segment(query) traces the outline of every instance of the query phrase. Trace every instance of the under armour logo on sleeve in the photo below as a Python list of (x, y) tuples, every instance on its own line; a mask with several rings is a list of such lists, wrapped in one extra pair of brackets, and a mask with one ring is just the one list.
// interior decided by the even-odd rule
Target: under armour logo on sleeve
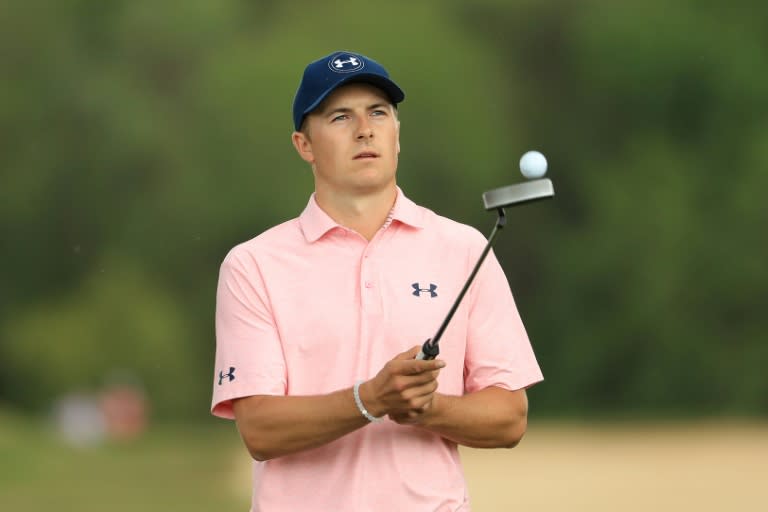
[(222, 385), (224, 378), (228, 378), (229, 383), (235, 379), (234, 371), (235, 373), (235, 367), (230, 367), (229, 369), (229, 373), (224, 374), (222, 370), (219, 373), (219, 380), (217, 384)]
[(431, 298), (434, 298), (438, 296), (436, 292), (437, 285), (430, 283), (428, 288), (421, 288), (419, 283), (414, 283), (411, 285), (414, 289), (413, 294), (415, 296), (421, 296), (421, 292), (429, 293)]

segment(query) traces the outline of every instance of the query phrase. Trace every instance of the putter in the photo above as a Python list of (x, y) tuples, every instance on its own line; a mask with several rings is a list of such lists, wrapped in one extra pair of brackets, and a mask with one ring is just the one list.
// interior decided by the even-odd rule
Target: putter
[(504, 208), (554, 197), (554, 189), (551, 180), (543, 178), (491, 190), (482, 194), (485, 210), (487, 211), (496, 210), (498, 217), (484, 249), (468, 278), (445, 318), (433, 337), (425, 341), (416, 359), (427, 360), (435, 359), (439, 353), (439, 341), (490, 250), (497, 235), (507, 222)]

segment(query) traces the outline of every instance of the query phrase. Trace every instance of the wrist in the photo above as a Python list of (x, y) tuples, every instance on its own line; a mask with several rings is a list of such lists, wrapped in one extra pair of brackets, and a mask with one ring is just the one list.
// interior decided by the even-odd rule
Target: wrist
[(445, 411), (447, 407), (450, 407), (451, 400), (453, 397), (435, 392), (433, 395), (430, 405), (424, 412), (421, 418), (420, 425), (426, 428), (435, 427), (439, 425)]
[(377, 407), (377, 403), (368, 392), (368, 382), (359, 381), (354, 384), (353, 393), (356, 405), (360, 413), (371, 422), (381, 421), (385, 417), (385, 412), (379, 407)]

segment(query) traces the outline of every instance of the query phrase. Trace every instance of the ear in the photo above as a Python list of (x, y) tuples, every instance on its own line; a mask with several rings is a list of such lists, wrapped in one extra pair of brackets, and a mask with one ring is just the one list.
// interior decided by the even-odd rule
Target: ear
[(314, 156), (311, 142), (305, 134), (301, 132), (295, 131), (292, 135), (292, 142), (297, 152), (302, 159), (311, 164), (314, 163)]
[(401, 121), (397, 120), (396, 131), (396, 136), (397, 138), (396, 149), (398, 156), (400, 152), (400, 122)]

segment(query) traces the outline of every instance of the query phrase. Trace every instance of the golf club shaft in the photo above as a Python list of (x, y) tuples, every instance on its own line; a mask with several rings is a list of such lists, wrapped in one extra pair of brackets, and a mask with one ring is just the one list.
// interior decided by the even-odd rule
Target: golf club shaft
[(439, 353), (439, 341), (469, 288), (491, 248), (496, 236), (506, 223), (506, 218), (504, 208), (498, 208), (498, 217), (493, 229), (488, 238), (488, 242), (454, 303), (434, 336), (426, 340), (423, 344), (420, 352), (415, 359), (426, 360), (435, 359)]

